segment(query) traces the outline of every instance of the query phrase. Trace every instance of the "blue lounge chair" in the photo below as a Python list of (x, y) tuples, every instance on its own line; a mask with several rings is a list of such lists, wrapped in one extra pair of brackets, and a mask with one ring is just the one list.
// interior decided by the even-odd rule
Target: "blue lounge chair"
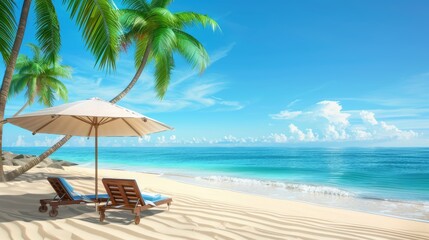
[(48, 209), (48, 203), (52, 207), (49, 212), (49, 216), (54, 217), (58, 215), (58, 206), (63, 205), (82, 204), (98, 202), (98, 203), (102, 202), (106, 202), (108, 198), (108, 194), (99, 194), (97, 201), (94, 195), (83, 195), (75, 192), (73, 187), (67, 182), (67, 180), (61, 177), (48, 177), (47, 179), (55, 191), (56, 193), (55, 197), (51, 199), (41, 199), (40, 202), (41, 206), (39, 208), (39, 212), (46, 212)]

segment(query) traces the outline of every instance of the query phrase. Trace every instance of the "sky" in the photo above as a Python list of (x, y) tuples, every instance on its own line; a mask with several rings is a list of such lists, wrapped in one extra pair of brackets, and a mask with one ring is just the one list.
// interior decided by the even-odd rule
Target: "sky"
[[(346, 1), (338, 0), (267, 0), (263, 2), (218, 0), (214, 1), (187, 1), (175, 0), (170, 8), (173, 12), (192, 11), (207, 14), (219, 23), (221, 30), (216, 32), (198, 27), (186, 29), (203, 43), (210, 55), (211, 63), (202, 75), (192, 69), (180, 56), (176, 56), (176, 64), (168, 91), (163, 100), (158, 99), (153, 89), (153, 64), (146, 67), (139, 81), (130, 93), (118, 104), (170, 125), (175, 130), (137, 138), (102, 138), (99, 144), (103, 146), (256, 146), (307, 147), (408, 147), (429, 145), (429, 44), (429, 5), (429, 1), (407, 0)], [(94, 67), (94, 58), (86, 49), (79, 30), (58, 0), (57, 9), (61, 26), (62, 45), (61, 54), (64, 64), (73, 67), (73, 80), (64, 80), (69, 92), (69, 102), (96, 97), (109, 100), (124, 89), (135, 73), (132, 48), (119, 56), (116, 72), (106, 73)], [(42, 134), (33, 136), (28, 131), (6, 124), (3, 139), (4, 146), (50, 146), (62, 136)], [(22, 94), (7, 101), (6, 117), (12, 116), (26, 101)], [(30, 13), (24, 43), (35, 43), (34, 13)], [(93, 139), (74, 137), (66, 146), (93, 146)], [(42, 109), (41, 105), (35, 104), (24, 111), (30, 112)], [(24, 44), (20, 53), (31, 54)], [(0, 65), (0, 72), (4, 72), (4, 65)]]

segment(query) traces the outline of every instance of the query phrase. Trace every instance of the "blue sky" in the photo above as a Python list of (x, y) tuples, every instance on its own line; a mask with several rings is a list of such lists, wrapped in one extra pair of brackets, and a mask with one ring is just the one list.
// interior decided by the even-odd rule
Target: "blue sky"
[[(206, 47), (211, 57), (212, 63), (202, 76), (194, 71), (179, 57), (167, 95), (163, 101), (157, 99), (153, 90), (152, 66), (147, 67), (137, 85), (119, 104), (171, 125), (176, 130), (141, 138), (103, 138), (99, 144), (106, 146), (318, 146), (326, 147), (361, 146), (429, 146), (429, 38), (429, 3), (425, 1), (331, 1), (278, 1), (270, 0), (256, 4), (240, 1), (185, 1), (175, 0), (171, 6), (172, 11), (194, 11), (208, 14), (218, 21), (223, 31), (213, 33), (207, 29), (197, 28), (189, 29)], [(94, 68), (94, 58), (85, 49), (80, 33), (62, 6), (58, 5), (61, 25), (63, 64), (73, 66), (73, 80), (65, 80), (69, 93), (69, 102), (98, 96), (109, 101), (126, 86), (134, 74), (132, 50), (121, 54), (116, 72), (107, 74)], [(49, 146), (57, 140), (58, 135), (35, 135), (13, 126), (5, 126), (4, 146)], [(6, 116), (12, 116), (25, 101), (22, 95), (8, 101)], [(30, 16), (24, 43), (35, 42), (34, 14)], [(83, 138), (73, 138), (67, 146), (92, 146), (94, 141)], [(35, 103), (27, 112), (42, 108)], [(28, 54), (28, 48), (23, 46), (22, 53)], [(0, 65), (0, 71), (4, 73), (4, 66)]]

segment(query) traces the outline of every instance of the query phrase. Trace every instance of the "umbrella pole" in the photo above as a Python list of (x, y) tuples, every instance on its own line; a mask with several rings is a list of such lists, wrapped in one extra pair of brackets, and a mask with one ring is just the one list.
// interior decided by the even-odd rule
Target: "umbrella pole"
[(95, 130), (95, 199), (97, 203), (98, 201), (98, 125), (96, 125), (94, 126)]

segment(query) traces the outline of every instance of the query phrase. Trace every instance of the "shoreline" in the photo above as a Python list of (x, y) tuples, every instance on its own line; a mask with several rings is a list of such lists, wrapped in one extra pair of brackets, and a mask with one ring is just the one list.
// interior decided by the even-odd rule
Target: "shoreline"
[[(139, 171), (139, 173), (157, 175), (164, 178), (183, 183), (212, 189), (216, 189), (228, 191), (245, 194), (253, 195), (273, 199), (289, 201), (298, 202), (306, 204), (316, 205), (315, 206), (331, 208), (342, 210), (354, 211), (362, 213), (372, 214), (382, 216), (394, 218), (425, 223), (429, 223), (429, 219), (425, 220), (426, 219), (420, 219), (414, 218), (395, 215), (385, 214), (377, 212), (361, 210), (331, 205), (326, 205), (326, 204), (308, 201), (297, 199), (288, 199), (280, 197), (268, 196), (261, 194), (225, 188), (226, 187), (206, 186), (202, 186), (202, 184), (198, 184), (190, 182), (181, 181), (173, 177), (171, 178), (168, 177), (169, 174), (162, 174), (145, 172)], [(364, 200), (387, 201), (389, 202), (409, 204), (410, 202), (404, 201), (385, 199), (367, 198), (355, 197)], [(180, 177), (187, 177), (192, 178), (192, 176), (181, 175)], [(416, 201), (411, 203), (416, 204), (424, 204)], [(126, 169), (122, 171), (127, 171)]]
[[(178, 173), (166, 173), (146, 171), (134, 171), (126, 169), (114, 168), (100, 168), (98, 169), (110, 170), (114, 170), (126, 172), (135, 172), (144, 174), (148, 174), (183, 183), (206, 188), (224, 190), (233, 192), (254, 195), (274, 199), (298, 202), (324, 207), (353, 211), (389, 217), (425, 223), (429, 223), (429, 208), (428, 201), (412, 200), (388, 199), (377, 198), (357, 196), (332, 196), (321, 193), (312, 193), (292, 191), (286, 193), (298, 194), (302, 197), (285, 197), (285, 194), (279, 196), (271, 195), (264, 195), (263, 193), (256, 191), (252, 192), (236, 186), (235, 187), (227, 186), (223, 182), (213, 184), (208, 181), (197, 181), (195, 176)], [(386, 204), (411, 205), (420, 207), (425, 210), (425, 219), (396, 214), (382, 213), (387, 210), (381, 208)], [(380, 209), (367, 210), (363, 209), (365, 202), (375, 202), (379, 205)], [(355, 206), (344, 206), (348, 200), (354, 200)], [(280, 190), (272, 187), (267, 187), (266, 192), (273, 191)], [(86, 166), (78, 165), (76, 166), (89, 169), (93, 169), (93, 166)], [(314, 198), (325, 198), (324, 201), (319, 200), (314, 202)], [(416, 212), (421, 211), (418, 208)]]
[[(246, 239), (358, 239), (366, 238), (377, 239), (429, 239), (429, 223), (323, 206), (295, 201), (272, 198), (220, 189), (197, 186), (168, 179), (158, 175), (119, 170), (100, 169), (100, 177), (133, 178), (137, 180), (141, 190), (159, 193), (172, 197), (174, 201), (169, 212), (160, 207), (144, 212), (141, 225), (134, 225), (129, 212), (115, 212), (107, 217), (106, 223), (99, 224), (97, 214), (87, 206), (73, 206), (61, 207), (59, 216), (54, 219), (37, 211), (38, 199), (52, 196), (53, 191), (46, 179), (50, 175), (62, 176), (69, 180), (76, 190), (85, 194), (91, 194), (94, 188), (93, 177), (93, 169), (79, 166), (74, 166), (61, 169), (44, 168), (32, 169), (14, 181), (0, 184), (0, 236), (17, 236), (22, 231), (33, 239), (48, 237), (53, 223), (62, 234), (70, 235), (70, 239), (87, 239), (103, 233), (94, 239), (103, 238), (114, 239), (120, 237), (130, 239), (215, 239), (219, 238)], [(99, 180), (99, 191), (104, 193), (104, 188)]]

